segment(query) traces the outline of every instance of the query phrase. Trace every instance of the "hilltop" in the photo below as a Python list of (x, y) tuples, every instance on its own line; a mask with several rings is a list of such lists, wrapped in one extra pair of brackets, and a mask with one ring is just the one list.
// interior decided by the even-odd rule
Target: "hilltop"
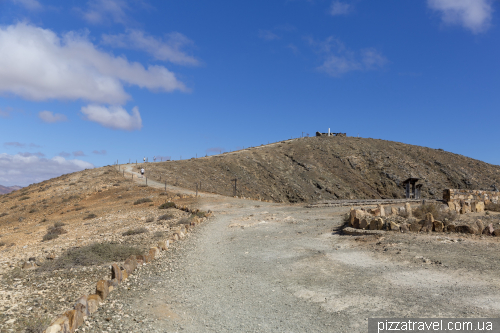
[(423, 185), (422, 198), (441, 198), (443, 189), (449, 188), (490, 189), (492, 184), (500, 185), (500, 167), (460, 155), (436, 149), (376, 139), (345, 137), (322, 137), (294, 139), (219, 155), (187, 160), (140, 164), (136, 168), (145, 167), (148, 178), (195, 190), (197, 183), (201, 183), (201, 191), (233, 196), (233, 179), (237, 179), (238, 196), (280, 202), (308, 202), (320, 200), (345, 199), (393, 198), (403, 198), (405, 193), (402, 182), (411, 176), (420, 178)]

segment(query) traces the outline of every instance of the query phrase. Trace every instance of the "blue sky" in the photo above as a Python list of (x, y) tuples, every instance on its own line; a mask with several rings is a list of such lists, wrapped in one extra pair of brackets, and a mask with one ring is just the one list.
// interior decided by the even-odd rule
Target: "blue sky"
[(499, 165), (500, 157), (497, 149), (500, 96), (500, 30), (498, 26), (498, 0), (455, 0), (387, 1), (349, 0), (198, 1), (98, 0), (82, 1), (0, 0), (0, 184), (23, 186), (65, 173), (92, 167), (156, 156), (175, 159), (208, 155), (314, 133), (318, 131), (346, 132), (350, 136), (377, 138), (443, 149)]

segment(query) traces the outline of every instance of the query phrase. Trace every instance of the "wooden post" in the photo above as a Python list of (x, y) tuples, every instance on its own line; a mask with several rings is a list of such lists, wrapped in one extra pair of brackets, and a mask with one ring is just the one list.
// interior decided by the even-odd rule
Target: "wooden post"
[(124, 175), (124, 169), (123, 171), (123, 177)]
[(234, 187), (233, 196), (236, 197), (237, 191), (237, 179), (235, 179), (237, 178), (233, 179), (230, 181), (234, 181)]

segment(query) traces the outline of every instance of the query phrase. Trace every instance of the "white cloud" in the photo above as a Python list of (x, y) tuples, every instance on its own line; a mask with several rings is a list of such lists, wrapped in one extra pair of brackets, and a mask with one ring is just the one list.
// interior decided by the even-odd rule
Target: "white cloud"
[(29, 10), (38, 10), (42, 9), (42, 5), (36, 0), (11, 0), (13, 3), (22, 5), (23, 6)]
[(85, 107), (82, 107), (81, 112), (86, 116), (87, 120), (99, 123), (103, 126), (114, 129), (126, 130), (130, 131), (134, 130), (138, 130), (142, 128), (142, 120), (139, 112), (138, 107), (134, 107), (130, 115), (126, 110), (119, 106), (112, 106), (108, 107), (96, 105), (89, 105)]
[(187, 90), (183, 84), (177, 80), (174, 74), (162, 66), (149, 66), (146, 70), (141, 64), (129, 61), (123, 57), (117, 57), (99, 50), (88, 40), (87, 36), (71, 32), (60, 37), (50, 30), (40, 28), (24, 23), (20, 23), (0, 29), (0, 92), (12, 93), (27, 99), (38, 101), (50, 99), (66, 99), (70, 100), (81, 99), (93, 102), (112, 104), (124, 104), (130, 97), (123, 89), (124, 83), (153, 90), (170, 91), (179, 90), (183, 91)]
[(265, 40), (270, 41), (275, 40), (280, 38), (279, 36), (272, 32), (268, 30), (259, 30), (259, 38), (261, 38)]
[(7, 186), (18, 185), (25, 186), (32, 183), (36, 183), (68, 173), (79, 171), (88, 168), (95, 167), (90, 163), (78, 159), (68, 160), (58, 156), (51, 159), (42, 158), (35, 155), (23, 154), (10, 155), (4, 153), (0, 155), (0, 184)]
[(345, 15), (349, 13), (352, 9), (352, 6), (349, 4), (343, 3), (339, 1), (333, 1), (330, 8), (329, 12), (331, 16)]
[(308, 40), (310, 45), (317, 50), (318, 53), (322, 55), (323, 59), (323, 64), (316, 69), (335, 77), (339, 77), (343, 74), (353, 71), (359, 71), (374, 70), (382, 68), (387, 62), (387, 60), (380, 52), (373, 48), (364, 49), (356, 52), (350, 50), (339, 40), (333, 37), (329, 37), (324, 41), (320, 42), (310, 38)]
[(488, 29), (490, 25), (493, 11), (492, 0), (427, 0), (427, 3), (430, 8), (441, 13), (443, 22), (447, 24), (459, 24), (475, 33), (479, 33)]
[(62, 122), (67, 121), (67, 117), (65, 115), (61, 114), (54, 114), (50, 111), (42, 111), (40, 112), (39, 113), (39, 117), (43, 122), (47, 123), (51, 123)]
[(181, 49), (194, 43), (181, 33), (175, 32), (167, 34), (165, 40), (151, 36), (145, 35), (144, 32), (136, 30), (128, 30), (126, 34), (110, 35), (102, 35), (102, 43), (115, 47), (131, 49), (136, 49), (144, 51), (150, 54), (158, 60), (167, 61), (182, 65), (199, 65), (199, 61), (193, 57), (188, 55)]
[(111, 20), (116, 23), (125, 23), (129, 20), (126, 13), (130, 8), (125, 0), (93, 0), (88, 2), (88, 10), (82, 11), (83, 17), (86, 21), (93, 24), (97, 24), (105, 22)]

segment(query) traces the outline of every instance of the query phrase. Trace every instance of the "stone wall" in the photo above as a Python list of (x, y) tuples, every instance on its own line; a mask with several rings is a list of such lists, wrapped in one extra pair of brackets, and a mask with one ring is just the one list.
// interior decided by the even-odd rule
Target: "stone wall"
[(443, 200), (446, 202), (460, 202), (460, 200), (469, 201), (469, 203), (482, 201), (486, 204), (491, 203), (489, 202), (495, 203), (499, 203), (500, 196), (500, 192), (492, 191), (475, 190), (459, 189), (447, 189), (443, 191)]

